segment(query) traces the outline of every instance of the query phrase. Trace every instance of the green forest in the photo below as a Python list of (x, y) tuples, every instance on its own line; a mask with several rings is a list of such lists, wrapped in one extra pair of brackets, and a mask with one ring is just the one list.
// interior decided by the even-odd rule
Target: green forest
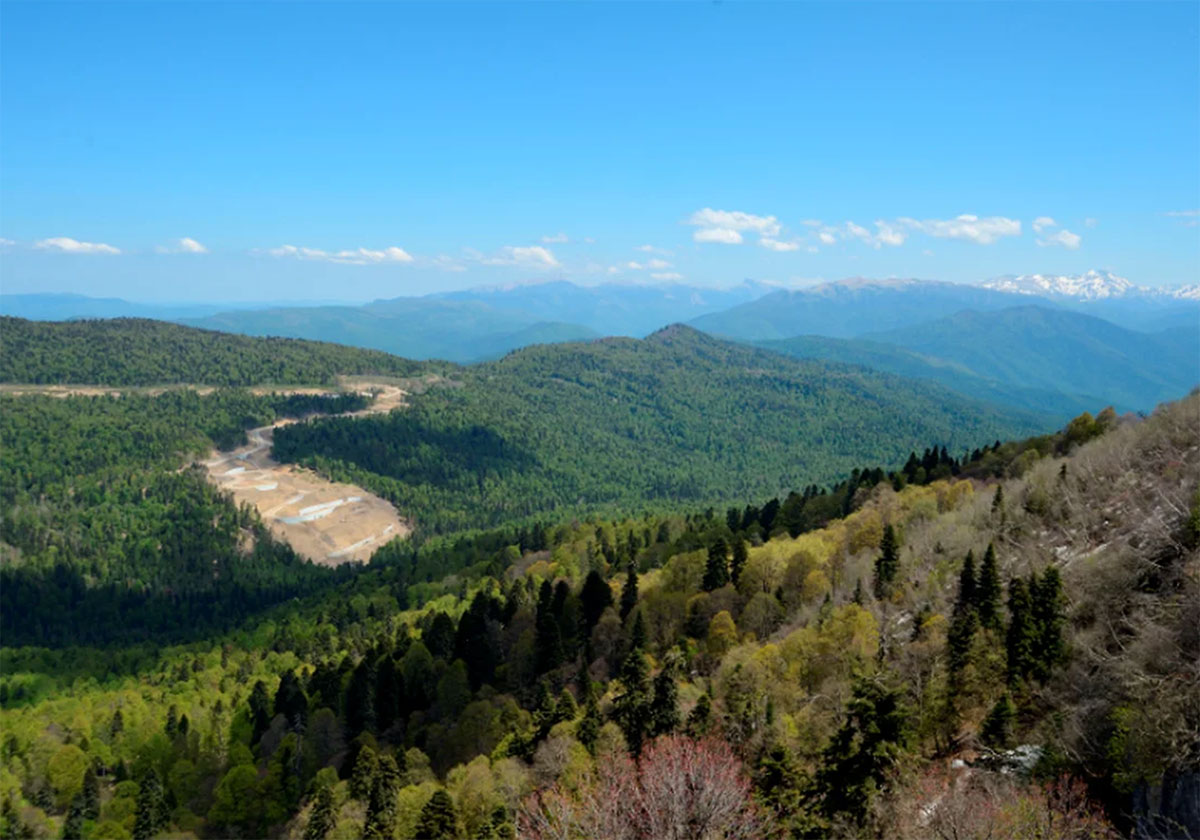
[(687, 327), (671, 327), (644, 340), (625, 339), (525, 348), (498, 361), (462, 369), (452, 387), (429, 388), (404, 411), (363, 419), (328, 418), (279, 430), (275, 438), (274, 456), (371, 489), (411, 516), (422, 533), (435, 534), (554, 516), (625, 513), (685, 504), (706, 505), (780, 494), (797, 487), (833, 482), (857, 467), (900, 464), (915, 446), (934, 441), (960, 454), (985, 442), (1021, 436), (1047, 427), (1044, 418), (1019, 413), (1007, 414), (933, 386), (853, 367), (798, 360), (710, 338)]
[(222, 386), (285, 385), (334, 385), (338, 375), (379, 375), (409, 377), (454, 366), (416, 362), (378, 351), (286, 338), (257, 338), (227, 334), (151, 320), (127, 318), (57, 322), (43, 322), (0, 316), (0, 382), (28, 384), (84, 384), (114, 386), (155, 386), (181, 383)]

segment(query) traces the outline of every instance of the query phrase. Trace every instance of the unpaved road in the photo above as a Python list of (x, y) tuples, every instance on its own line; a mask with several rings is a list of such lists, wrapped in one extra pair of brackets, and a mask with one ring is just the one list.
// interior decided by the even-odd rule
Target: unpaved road
[[(296, 421), (284, 420), (273, 425), (249, 430), (247, 445), (228, 453), (215, 453), (205, 464), (210, 482), (231, 493), (237, 502), (252, 504), (275, 536), (288, 542), (297, 553), (319, 564), (334, 565), (352, 561), (367, 562), (378, 547), (396, 537), (408, 535), (412, 530), (389, 502), (357, 486), (332, 482), (307, 469), (278, 463), (270, 455), (274, 429)], [(359, 416), (386, 412), (403, 404), (405, 392), (396, 386), (380, 385), (375, 388), (379, 393), (370, 407), (348, 416)]]

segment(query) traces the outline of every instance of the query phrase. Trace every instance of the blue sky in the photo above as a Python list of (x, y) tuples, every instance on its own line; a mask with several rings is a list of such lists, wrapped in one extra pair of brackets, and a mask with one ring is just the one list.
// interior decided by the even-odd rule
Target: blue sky
[(5, 2), (0, 9), (0, 289), (6, 292), (55, 291), (150, 300), (367, 299), (540, 278), (729, 285), (746, 277), (790, 284), (857, 276), (907, 276), (971, 282), (1002, 274), (1108, 269), (1148, 286), (1200, 280), (1200, 3), (671, 4), (66, 4)]

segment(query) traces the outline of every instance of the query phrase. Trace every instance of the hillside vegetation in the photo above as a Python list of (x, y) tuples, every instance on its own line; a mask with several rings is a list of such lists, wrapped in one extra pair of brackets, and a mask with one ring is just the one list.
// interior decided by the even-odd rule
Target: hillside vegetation
[(528, 550), (512, 544), (490, 563), (431, 585), (403, 586), (404, 565), (389, 562), (306, 602), (283, 607), (234, 635), (159, 652), (6, 651), (0, 690), (6, 736), (0, 782), (5, 830), (104, 838), (186, 832), (207, 837), (708, 837), (1085, 838), (1186, 836), (1198, 774), (1200, 469), (1195, 395), (1141, 422), (1081, 416), (1060, 434), (991, 450), (974, 462), (996, 482), (949, 476), (926, 484), (856, 483), (848, 514), (804, 530), (772, 504), (728, 511), (567, 522), (545, 530)]
[(278, 385), (334, 385), (338, 375), (418, 376), (426, 371), (426, 365), (380, 352), (300, 340), (248, 338), (149, 320), (131, 319), (43, 322), (0, 316), (0, 382), (30, 384), (88, 384), (112, 386), (145, 386), (183, 384), (226, 386)]
[(408, 410), (365, 419), (330, 418), (280, 429), (275, 435), (275, 456), (368, 488), (388, 499), (427, 533), (493, 525), (543, 516), (766, 497), (797, 487), (832, 481), (857, 466), (896, 466), (914, 449), (934, 442), (958, 453), (989, 442), (1047, 428), (1045, 415), (1006, 413), (933, 386), (861, 369), (798, 360), (713, 339), (687, 327), (671, 327), (641, 341), (626, 339), (526, 348), (499, 361), (462, 370), (459, 387), (434, 389), (414, 398)]

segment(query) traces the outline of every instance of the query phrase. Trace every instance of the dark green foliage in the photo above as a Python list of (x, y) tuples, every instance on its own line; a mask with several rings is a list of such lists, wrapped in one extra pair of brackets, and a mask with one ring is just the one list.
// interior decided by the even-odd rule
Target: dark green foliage
[(133, 831), (133, 840), (146, 840), (156, 834), (167, 826), (169, 814), (160, 778), (154, 769), (149, 769), (139, 781), (139, 791), (137, 799), (135, 824)]
[(884, 599), (890, 594), (898, 571), (899, 561), (898, 551), (899, 547), (895, 531), (892, 525), (888, 524), (884, 529), (880, 547), (880, 553), (875, 561), (874, 572), (874, 594), (877, 599)]
[(348, 737), (357, 736), (360, 732), (376, 732), (377, 724), (375, 701), (377, 674), (374, 661), (368, 656), (364, 656), (352, 673), (346, 696), (346, 724)]
[(603, 725), (604, 721), (598, 706), (593, 692), (589, 692), (586, 698), (584, 706), (584, 713), (576, 729), (576, 737), (587, 750), (594, 754), (595, 746), (600, 729)]
[(649, 736), (654, 737), (673, 733), (680, 726), (680, 717), (678, 691), (673, 660), (668, 661), (653, 680), (653, 690), (649, 713)]
[(901, 692), (868, 680), (858, 680), (849, 704), (847, 718), (823, 753), (821, 766), (816, 782), (822, 797), (821, 808), (827, 816), (845, 815), (860, 823), (865, 819), (874, 796), (883, 784), (887, 774), (899, 757), (907, 739), (907, 711), (902, 701)]
[(82, 840), (85, 815), (85, 807), (81, 796), (76, 796), (71, 801), (66, 818), (64, 820), (60, 836), (64, 840)]
[(972, 644), (979, 627), (978, 615), (974, 607), (968, 607), (955, 615), (947, 634), (948, 667), (951, 679), (952, 689), (956, 684), (957, 678), (969, 664)]
[(336, 822), (332, 789), (327, 783), (319, 787), (314, 800), (314, 804), (305, 828), (304, 840), (324, 840)]
[(711, 699), (707, 693), (701, 696), (689, 714), (686, 725), (686, 729), (689, 735), (697, 738), (702, 737), (710, 733), (713, 727), (713, 719)]
[(618, 677), (623, 690), (613, 700), (613, 718), (623, 731), (629, 748), (636, 756), (639, 752), (652, 727), (651, 706), (651, 686), (645, 654), (640, 647), (634, 647), (625, 658)]
[(407, 411), (354, 420), (328, 419), (282, 428), (274, 435), (276, 456), (370, 488), (412, 515), (422, 533), (438, 533), (523, 520), (548, 512), (560, 518), (579, 513), (769, 497), (806, 482), (833, 480), (861, 463), (897, 463), (918, 440), (938, 439), (957, 448), (1022, 427), (977, 404), (890, 377), (796, 360), (716, 340), (682, 327), (671, 327), (644, 340), (610, 339), (590, 343), (531, 347), (459, 373), (460, 387), (438, 387), (412, 397)]
[(620, 614), (622, 619), (626, 618), (636, 605), (638, 600), (638, 575), (636, 565), (631, 561), (627, 566), (626, 579), (622, 591), (620, 606)]
[(416, 836), (425, 840), (456, 840), (458, 833), (458, 819), (452, 800), (445, 790), (438, 788), (422, 810), (416, 828)]
[(257, 744), (270, 724), (271, 718), (271, 707), (266, 685), (261, 679), (254, 684), (248, 701), (252, 726), (251, 744)]
[(730, 581), (736, 585), (748, 559), (748, 551), (746, 541), (737, 537), (733, 542), (732, 557), (729, 569), (729, 573)]
[(955, 606), (955, 614), (976, 608), (978, 603), (977, 596), (977, 583), (975, 573), (974, 555), (972, 551), (968, 551), (960, 573), (957, 600)]
[(718, 538), (708, 548), (706, 567), (703, 579), (702, 588), (707, 591), (718, 589), (729, 583), (728, 549), (724, 539)]
[(337, 375), (374, 374), (418, 377), (430, 366), (380, 352), (304, 340), (280, 338), (251, 338), (144, 319), (127, 319), (42, 322), (0, 316), (0, 382), (32, 384), (92, 384), (112, 386), (142, 386), (184, 383), (224, 386), (277, 385), (334, 385)]
[(89, 766), (84, 774), (81, 794), (83, 818), (93, 820), (100, 816), (100, 786), (94, 767)]
[(367, 745), (363, 745), (359, 751), (353, 767), (349, 782), (349, 790), (350, 796), (364, 802), (368, 801), (374, 788), (375, 780), (379, 766), (379, 760), (375, 750)]
[(1006, 634), (1007, 673), (1009, 685), (1015, 685), (1033, 672), (1035, 665), (1035, 654), (1037, 642), (1037, 627), (1032, 614), (1032, 605), (1029, 588), (1025, 580), (1018, 578), (1010, 580), (1008, 601), (1009, 623)]
[(364, 829), (364, 836), (376, 840), (390, 839), (394, 836), (396, 819), (397, 795), (402, 785), (400, 771), (394, 758), (389, 755), (383, 755), (379, 760), (370, 795)]
[(994, 546), (989, 542), (979, 573), (976, 600), (981, 625), (987, 629), (1000, 630), (1001, 625), (1000, 606), (1002, 594)]
[[(580, 593), (580, 598), (586, 630), (589, 634), (607, 608), (613, 605), (613, 597), (611, 587), (597, 571), (593, 570), (588, 573)], [(636, 572), (635, 570), (632, 601), (636, 604)], [(623, 614), (627, 615), (628, 611), (623, 610)], [(625, 597), (622, 601), (624, 606)]]
[(756, 799), (773, 814), (778, 825), (786, 832), (785, 837), (803, 838), (823, 835), (827, 833), (814, 815), (810, 813), (812, 781), (800, 766), (786, 746), (780, 743), (775, 743), (762, 753), (754, 772), (753, 782)]
[(1036, 629), (1036, 661), (1033, 675), (1045, 682), (1053, 668), (1063, 661), (1066, 654), (1063, 633), (1065, 618), (1061, 576), (1055, 566), (1048, 566), (1040, 577), (1033, 576), (1030, 587), (1032, 619)]
[(982, 724), (981, 731), (981, 738), (984, 744), (994, 749), (1003, 749), (1011, 746), (1017, 711), (1009, 695), (1006, 691), (992, 708)]
[(565, 657), (561, 629), (553, 610), (553, 590), (548, 582), (543, 582), (540, 588), (535, 621), (535, 642), (536, 666), (539, 673), (545, 673), (555, 669), (564, 663)]

